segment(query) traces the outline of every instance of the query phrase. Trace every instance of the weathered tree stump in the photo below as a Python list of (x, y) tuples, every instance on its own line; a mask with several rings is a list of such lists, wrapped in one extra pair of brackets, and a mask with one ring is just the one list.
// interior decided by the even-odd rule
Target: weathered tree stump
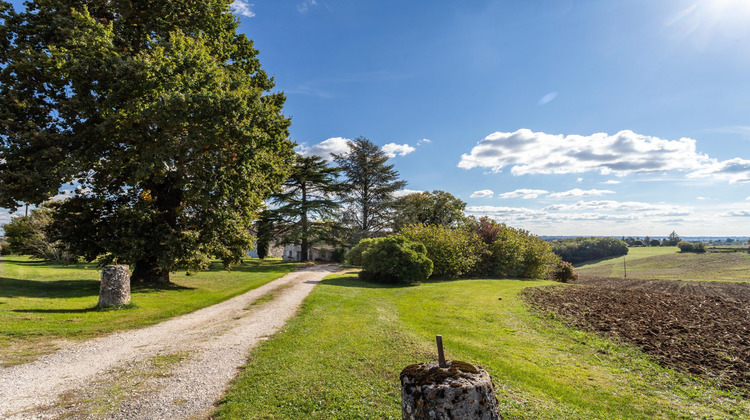
[(402, 418), (410, 420), (433, 419), (453, 419), (490, 420), (501, 419), (498, 410), (498, 404), (490, 376), (485, 370), (465, 362), (457, 361), (447, 361), (445, 367), (440, 367), (438, 362), (409, 365), (401, 371)]
[(128, 265), (109, 265), (102, 268), (101, 278), (99, 300), (98, 307), (124, 306), (130, 303), (130, 271)]

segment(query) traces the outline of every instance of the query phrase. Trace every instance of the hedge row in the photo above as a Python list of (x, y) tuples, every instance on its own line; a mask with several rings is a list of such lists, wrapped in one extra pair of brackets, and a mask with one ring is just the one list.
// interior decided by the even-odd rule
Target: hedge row
[[(512, 228), (484, 217), (469, 227), (456, 229), (439, 225), (413, 225), (403, 229), (399, 234), (383, 238), (363, 240), (347, 254), (347, 263), (364, 267), (361, 276), (372, 281), (415, 283), (418, 276), (411, 273), (417, 272), (423, 274), (427, 272), (422, 253), (424, 248), (424, 257), (431, 262), (430, 275), (435, 278), (480, 277), (502, 278), (507, 277), (541, 278), (545, 276), (550, 265), (558, 260), (548, 243), (524, 230)], [(408, 274), (400, 275), (395, 272), (398, 265), (398, 270), (406, 270)], [(415, 267), (401, 267), (410, 264)]]

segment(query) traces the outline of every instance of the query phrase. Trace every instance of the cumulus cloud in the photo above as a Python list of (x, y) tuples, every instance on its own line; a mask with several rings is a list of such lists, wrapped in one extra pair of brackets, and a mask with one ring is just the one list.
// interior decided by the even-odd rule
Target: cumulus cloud
[(423, 144), (430, 144), (432, 141), (429, 139), (424, 138), (424, 139), (418, 141), (416, 145), (419, 146), (421, 146)]
[(610, 200), (599, 200), (597, 201), (581, 201), (571, 204), (556, 204), (544, 207), (542, 211), (598, 211), (603, 212), (607, 211), (620, 212), (630, 211), (631, 212), (643, 212), (648, 215), (684, 215), (692, 213), (689, 210), (666, 204), (656, 204), (630, 201), (626, 202), (622, 202)]
[(399, 156), (404, 156), (416, 150), (415, 148), (407, 144), (400, 145), (395, 143), (388, 143), (382, 147), (383, 152), (390, 158), (394, 158), (398, 155)]
[(750, 217), (750, 211), (746, 210), (735, 210), (737, 211), (732, 211), (725, 213), (721, 214), (722, 217)]
[(540, 195), (545, 194), (549, 191), (544, 190), (534, 189), (517, 189), (517, 190), (500, 194), (497, 196), (500, 198), (507, 199), (512, 198), (533, 199), (538, 197)]
[(604, 182), (603, 183), (603, 184), (612, 185), (620, 184), (622, 182), (618, 180), (608, 180)]
[(306, 156), (317, 155), (329, 161), (333, 160), (332, 154), (341, 154), (348, 153), (349, 149), (348, 144), (349, 140), (341, 137), (336, 137), (327, 139), (320, 143), (309, 147), (302, 145), (298, 146), (297, 150), (301, 155)]
[(695, 171), (686, 175), (691, 178), (710, 178), (727, 180), (731, 183), (743, 183), (750, 182), (750, 160), (735, 158), (724, 161), (714, 161)]
[(418, 190), (404, 189), (394, 192), (393, 195), (395, 197), (400, 197), (416, 193), (421, 193), (425, 191)]
[(696, 197), (697, 200), (701, 200), (701, 201), (705, 200), (709, 200), (708, 198), (700, 196)]
[(570, 190), (562, 192), (552, 193), (547, 196), (554, 198), (577, 197), (582, 197), (599, 196), (607, 194), (612, 194), (616, 192), (609, 190), (602, 190), (596, 189), (584, 190), (577, 188), (575, 188)]
[(471, 169), (477, 167), (486, 168), (498, 173), (508, 166), (513, 175), (536, 174), (562, 174), (596, 172), (621, 176), (633, 173), (676, 170), (685, 171), (697, 171), (711, 162), (707, 155), (696, 153), (696, 141), (692, 139), (667, 140), (635, 133), (628, 130), (621, 131), (613, 135), (598, 133), (586, 136), (582, 135), (555, 135), (523, 129), (512, 133), (502, 132), (493, 133), (482, 140), (467, 154), (462, 155), (458, 166), (465, 169)]
[(495, 194), (492, 190), (486, 189), (484, 190), (480, 190), (473, 192), (470, 196), (470, 198), (484, 198), (491, 197)]
[(257, 15), (252, 11), (253, 4), (248, 3), (247, 1), (241, 0), (236, 0), (231, 4), (230, 8), (238, 15), (251, 18)]

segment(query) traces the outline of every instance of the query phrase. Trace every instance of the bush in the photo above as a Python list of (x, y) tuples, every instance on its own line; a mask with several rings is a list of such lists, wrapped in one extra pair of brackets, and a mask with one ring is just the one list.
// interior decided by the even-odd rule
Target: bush
[(9, 245), (8, 242), (4, 241), (3, 241), (1, 242), (0, 243), (0, 255), (5, 256), (5, 255), (9, 255), (11, 254), (11, 250)]
[(544, 278), (548, 265), (556, 260), (556, 256), (552, 252), (550, 244), (522, 229), (516, 229), (496, 222), (484, 216), (474, 225), (474, 230), (481, 240), (486, 244), (487, 248), (478, 267), (477, 274), (494, 277), (511, 277)]
[(554, 266), (550, 274), (550, 278), (555, 281), (566, 283), (578, 280), (578, 275), (575, 271), (573, 265), (568, 262), (564, 261), (558, 261)]
[(691, 252), (696, 253), (706, 253), (705, 243), (693, 243), (685, 241), (681, 241), (676, 245), (682, 253), (687, 253)]
[(332, 261), (338, 263), (343, 263), (345, 262), (346, 250), (343, 248), (338, 247), (333, 249), (332, 254)]
[(345, 259), (346, 263), (355, 266), (363, 266), (362, 257), (363, 253), (369, 249), (374, 243), (376, 239), (366, 238), (360, 241), (359, 243), (346, 253)]
[(363, 270), (359, 274), (360, 278), (364, 280), (383, 283), (394, 283), (415, 284), (425, 280), (433, 273), (433, 262), (427, 257), (425, 245), (412, 241), (400, 235), (395, 235), (373, 240), (361, 257)]
[(659, 246), (661, 245), (661, 241), (657, 239), (652, 239), (649, 244), (651, 246)]
[(623, 241), (615, 238), (587, 237), (580, 237), (571, 239), (559, 239), (552, 242), (552, 251), (562, 259), (573, 264), (582, 262), (610, 257), (626, 255), (628, 252), (628, 245)]
[(690, 252), (694, 252), (694, 247), (692, 243), (685, 241), (680, 241), (677, 245), (681, 252), (685, 253)]
[(56, 262), (74, 262), (78, 259), (71, 254), (68, 247), (61, 242), (51, 239), (49, 231), (53, 215), (51, 210), (46, 206), (32, 210), (28, 216), (13, 217), (10, 222), (3, 226), (7, 240), (7, 246), (3, 246), (3, 252), (25, 255)]
[(401, 230), (400, 234), (410, 240), (419, 242), (425, 246), (427, 257), (434, 263), (432, 277), (452, 278), (469, 275), (475, 272), (480, 261), (487, 248), (477, 233), (467, 229), (455, 229), (442, 225), (411, 225)]

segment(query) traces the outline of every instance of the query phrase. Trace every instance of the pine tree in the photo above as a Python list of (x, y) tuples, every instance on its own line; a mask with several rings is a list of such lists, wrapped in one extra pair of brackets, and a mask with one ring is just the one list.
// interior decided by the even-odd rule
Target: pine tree
[(352, 141), (348, 142), (349, 149), (348, 153), (334, 154), (334, 159), (341, 169), (346, 181), (343, 193), (343, 201), (347, 206), (344, 216), (345, 222), (354, 229), (353, 242), (357, 242), (362, 238), (374, 236), (390, 227), (393, 214), (394, 193), (406, 187), (406, 182), (399, 179), (399, 175), (392, 165), (387, 164), (388, 157), (382, 150), (369, 140), (363, 137), (359, 137)]
[(283, 243), (292, 243), (301, 245), (302, 261), (307, 261), (310, 246), (316, 241), (321, 239), (330, 231), (327, 221), (332, 218), (340, 205), (334, 200), (341, 187), (337, 180), (339, 169), (334, 167), (329, 167), (325, 160), (318, 156), (298, 156), (293, 166), (291, 176), (283, 183), (283, 192), (273, 196), (271, 200), (278, 207), (270, 211), (273, 215), (274, 225), (274, 231)]

